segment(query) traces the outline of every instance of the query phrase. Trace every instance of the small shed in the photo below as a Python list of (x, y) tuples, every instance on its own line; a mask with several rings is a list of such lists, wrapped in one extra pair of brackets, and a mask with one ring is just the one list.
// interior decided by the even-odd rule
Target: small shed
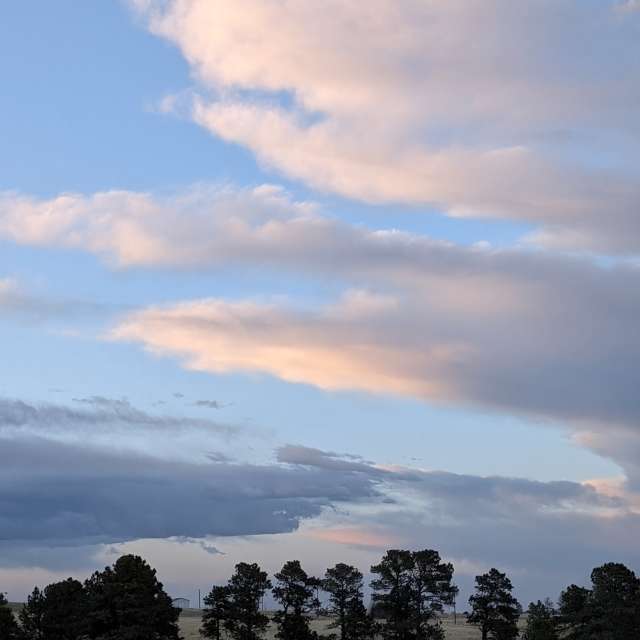
[(172, 600), (172, 604), (174, 608), (186, 609), (190, 607), (190, 602), (187, 598), (179, 597)]

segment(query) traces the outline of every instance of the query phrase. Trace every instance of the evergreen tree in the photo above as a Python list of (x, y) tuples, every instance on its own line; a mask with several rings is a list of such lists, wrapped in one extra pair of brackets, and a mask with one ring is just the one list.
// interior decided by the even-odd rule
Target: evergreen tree
[(630, 638), (640, 638), (640, 581), (633, 572), (624, 565), (619, 563), (608, 563), (593, 570), (591, 577), (593, 587), (590, 600), (595, 623), (594, 630), (601, 638), (609, 640), (626, 640)]
[(213, 640), (220, 640), (223, 626), (229, 616), (229, 589), (225, 586), (213, 586), (212, 590), (204, 599), (205, 607), (202, 618), (202, 625), (199, 631), (203, 637)]
[(380, 563), (371, 567), (371, 572), (379, 576), (371, 582), (374, 603), (382, 609), (384, 617), (382, 632), (383, 637), (390, 640), (408, 640), (412, 639), (411, 628), (411, 612), (412, 606), (411, 573), (414, 564), (411, 552), (403, 550), (388, 550)]
[(523, 635), (523, 640), (559, 640), (557, 618), (555, 610), (551, 601), (547, 599), (544, 603), (538, 600), (536, 603), (530, 603), (527, 613), (527, 624), (526, 629)]
[(479, 627), (482, 634), (482, 640), (512, 640), (518, 636), (518, 621), (521, 614), (521, 606), (512, 594), (513, 586), (506, 575), (493, 568), (490, 572), (476, 577), (476, 593), (470, 597), (469, 602), (473, 610), (468, 618), (468, 622)]
[(3, 593), (0, 591), (0, 640), (19, 640), (20, 636), (20, 630), (13, 614)]
[(280, 572), (275, 574), (276, 584), (272, 591), (274, 598), (280, 603), (281, 608), (274, 617), (278, 630), (275, 636), (281, 640), (309, 640), (317, 635), (309, 628), (309, 612), (319, 609), (319, 602), (316, 595), (316, 590), (320, 581), (310, 576), (303, 570), (298, 560), (286, 562)]
[(560, 617), (565, 637), (569, 640), (590, 640), (595, 637), (601, 640), (626, 640), (630, 638), (640, 638), (640, 581), (632, 571), (622, 564), (616, 563), (608, 563), (593, 570), (591, 576), (592, 590), (572, 585), (562, 593), (560, 600)]
[(439, 640), (445, 636), (439, 619), (445, 606), (453, 603), (457, 589), (452, 583), (453, 567), (450, 563), (443, 563), (437, 551), (427, 549), (420, 551), (389, 550), (380, 563), (370, 569), (379, 577), (372, 582), (374, 603), (384, 610), (385, 622), (382, 630), (385, 638), (396, 640)]
[(591, 629), (593, 621), (593, 613), (591, 605), (591, 590), (575, 585), (570, 585), (566, 590), (562, 592), (559, 602), (559, 621), (562, 632), (562, 637), (568, 640), (579, 640), (591, 637)]
[(322, 586), (323, 590), (329, 594), (329, 604), (328, 613), (334, 617), (335, 621), (330, 624), (329, 628), (340, 630), (340, 640), (358, 640), (372, 637), (374, 628), (373, 621), (368, 615), (363, 602), (363, 574), (354, 567), (343, 563), (339, 563), (326, 571)]
[(227, 589), (228, 603), (227, 601), (228, 613), (224, 622), (224, 626), (234, 640), (256, 640), (263, 635), (269, 623), (269, 618), (260, 611), (260, 603), (266, 591), (272, 587), (266, 572), (263, 572), (257, 564), (240, 563), (236, 565), (235, 572), (229, 581)]
[(411, 553), (413, 564), (410, 581), (412, 604), (410, 618), (413, 635), (417, 640), (430, 639), (439, 640), (444, 638), (444, 632), (441, 625), (440, 618), (445, 606), (453, 603), (457, 589), (452, 583), (453, 573), (453, 565), (449, 563), (443, 563), (438, 552), (433, 550), (423, 550)]
[(172, 601), (157, 578), (156, 573), (140, 556), (126, 555), (119, 558), (114, 565), (94, 574), (86, 583), (89, 606), (88, 621), (90, 638), (96, 640), (180, 640), (177, 622), (181, 610), (172, 607)]
[(70, 578), (46, 586), (42, 595), (41, 628), (42, 640), (80, 640), (85, 637), (87, 630), (87, 596), (82, 584), (77, 580)]
[(46, 602), (43, 592), (36, 586), (31, 595), (28, 596), (27, 602), (23, 607), (19, 615), (20, 623), (24, 636), (30, 640), (45, 640), (43, 621), (45, 612)]

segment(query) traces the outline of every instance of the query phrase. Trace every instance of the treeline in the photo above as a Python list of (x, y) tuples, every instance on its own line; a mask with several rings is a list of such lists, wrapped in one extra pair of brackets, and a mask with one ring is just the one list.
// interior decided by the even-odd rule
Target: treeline
[(20, 612), (18, 625), (7, 607), (0, 607), (0, 640), (179, 640), (178, 618), (181, 611), (172, 607), (172, 601), (157, 578), (156, 573), (141, 557), (126, 554), (118, 559), (115, 564), (95, 573), (83, 583), (71, 578), (51, 584), (42, 590), (35, 588)]
[[(215, 585), (205, 599), (201, 635), (212, 640), (260, 640), (273, 622), (278, 640), (315, 640), (322, 637), (344, 640), (443, 640), (444, 632), (441, 621), (445, 608), (454, 604), (459, 589), (453, 582), (453, 565), (442, 561), (437, 551), (390, 550), (371, 570), (372, 605), (369, 611), (364, 602), (364, 575), (355, 567), (341, 563), (327, 570), (321, 579), (307, 574), (298, 560), (288, 561), (272, 579), (257, 564), (239, 563), (226, 585)], [(154, 570), (139, 556), (127, 555), (82, 583), (71, 578), (33, 591), (16, 620), (0, 593), (0, 640), (180, 640), (178, 618), (181, 610), (174, 608)], [(529, 604), (522, 636), (524, 640), (630, 640), (640, 638), (640, 580), (623, 564), (609, 563), (593, 570), (591, 589), (572, 585), (562, 592), (557, 607), (549, 600)], [(484, 640), (513, 640), (520, 635), (521, 606), (512, 594), (513, 586), (507, 575), (493, 568), (487, 573), (476, 577), (475, 592), (469, 599), (470, 613), (466, 615), (467, 622), (478, 627)], [(329, 617), (325, 636), (311, 629), (310, 621), (322, 615)], [(262, 601), (269, 592), (279, 607), (271, 618), (264, 613)]]

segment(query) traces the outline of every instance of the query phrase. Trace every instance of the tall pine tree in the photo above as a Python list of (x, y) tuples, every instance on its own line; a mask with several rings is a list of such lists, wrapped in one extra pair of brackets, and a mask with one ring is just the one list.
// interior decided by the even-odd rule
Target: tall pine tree
[(280, 609), (273, 618), (279, 628), (275, 636), (281, 640), (309, 640), (315, 637), (315, 633), (311, 631), (309, 624), (311, 611), (318, 609), (319, 605), (316, 593), (319, 583), (317, 579), (307, 575), (298, 560), (286, 562), (279, 573), (275, 574), (276, 585), (272, 590), (274, 597), (281, 605)]
[(227, 588), (227, 614), (223, 625), (233, 640), (258, 640), (264, 633), (269, 623), (269, 617), (260, 611), (260, 604), (267, 589), (272, 588), (266, 572), (263, 572), (257, 563), (250, 564), (242, 562), (236, 565), (235, 572), (229, 581)]
[(339, 563), (326, 571), (322, 586), (323, 590), (329, 594), (329, 602), (328, 613), (335, 619), (328, 627), (334, 629), (339, 629), (339, 636), (341, 640), (364, 640), (373, 636), (374, 628), (373, 620), (367, 613), (363, 600), (363, 574), (354, 567), (343, 563)]
[(514, 640), (518, 635), (518, 621), (522, 611), (519, 603), (512, 594), (513, 588), (512, 584), (508, 577), (493, 567), (488, 573), (476, 577), (476, 592), (469, 600), (472, 610), (467, 621), (479, 627), (482, 634), (482, 640)]

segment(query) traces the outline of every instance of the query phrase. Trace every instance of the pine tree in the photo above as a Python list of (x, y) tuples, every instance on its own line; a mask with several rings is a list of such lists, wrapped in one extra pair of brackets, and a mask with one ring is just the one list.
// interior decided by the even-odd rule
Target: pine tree
[(87, 620), (88, 604), (86, 594), (82, 584), (77, 580), (70, 578), (62, 581), (50, 584), (43, 590), (42, 631), (42, 640), (80, 640), (84, 638), (87, 631)]
[(442, 562), (439, 553), (433, 550), (423, 550), (411, 553), (413, 565), (411, 572), (410, 584), (412, 603), (410, 618), (414, 637), (419, 640), (426, 639), (440, 640), (444, 638), (444, 632), (441, 625), (440, 618), (445, 606), (453, 603), (457, 589), (452, 583), (453, 573), (453, 564)]
[(411, 573), (414, 563), (410, 551), (400, 550), (388, 550), (380, 563), (371, 567), (371, 572), (379, 576), (371, 582), (374, 601), (384, 613), (385, 622), (382, 628), (383, 637), (390, 640), (411, 640), (412, 636), (410, 619), (412, 606)]
[(521, 606), (512, 594), (513, 586), (506, 575), (494, 568), (488, 573), (476, 577), (476, 593), (470, 597), (469, 601), (472, 611), (467, 621), (479, 627), (482, 634), (482, 640), (514, 640), (518, 635), (518, 621), (521, 614)]
[(220, 640), (223, 626), (229, 616), (229, 590), (227, 586), (213, 586), (212, 590), (204, 599), (205, 607), (202, 618), (202, 625), (199, 631), (203, 637), (213, 640)]
[(567, 589), (562, 592), (559, 602), (559, 621), (562, 632), (562, 637), (568, 640), (580, 640), (590, 637), (593, 618), (593, 612), (591, 606), (591, 591), (586, 588), (575, 585), (570, 585)]
[(235, 572), (229, 581), (227, 588), (228, 602), (228, 614), (224, 622), (224, 627), (234, 640), (258, 640), (264, 633), (269, 623), (269, 618), (260, 611), (260, 603), (267, 589), (271, 589), (271, 584), (267, 577), (267, 573), (262, 571), (257, 564), (240, 563), (235, 566)]
[(179, 609), (174, 608), (171, 600), (156, 576), (156, 572), (140, 556), (126, 555), (119, 558), (114, 565), (94, 574), (86, 583), (89, 606), (88, 620), (89, 624), (89, 637), (96, 640), (180, 640), (177, 622), (180, 613)]
[(13, 614), (3, 593), (0, 591), (0, 640), (19, 640), (20, 636), (20, 630)]
[(539, 600), (535, 603), (530, 603), (527, 613), (527, 625), (523, 636), (523, 640), (559, 640), (557, 615), (551, 601), (547, 599), (543, 602)]
[(323, 590), (329, 594), (329, 607), (328, 611), (336, 620), (329, 625), (329, 628), (340, 630), (340, 640), (358, 640), (372, 637), (374, 628), (373, 621), (368, 615), (363, 602), (363, 575), (355, 567), (340, 563), (326, 571), (322, 586)]
[(26, 603), (20, 612), (19, 617), (21, 626), (24, 636), (30, 640), (45, 640), (44, 629), (44, 619), (46, 604), (44, 593), (36, 586), (31, 595), (29, 595)]
[(635, 573), (622, 564), (618, 563), (608, 563), (593, 570), (591, 577), (593, 587), (590, 602), (596, 623), (594, 630), (600, 637), (612, 640), (626, 640), (630, 638), (640, 638), (640, 581)]
[(593, 570), (591, 575), (592, 585), (591, 590), (573, 585), (567, 588), (560, 596), (560, 619), (564, 637), (568, 640), (590, 640), (594, 638), (610, 640), (626, 640), (630, 638), (640, 638), (640, 579), (622, 563), (608, 563)]
[(439, 640), (445, 637), (440, 618), (445, 606), (453, 603), (457, 588), (452, 584), (453, 566), (449, 563), (443, 563), (437, 551), (427, 549), (420, 551), (389, 550), (380, 563), (370, 569), (379, 576), (371, 585), (374, 590), (374, 602), (384, 610), (385, 622), (382, 629), (384, 637), (394, 640)]
[(274, 598), (280, 603), (281, 608), (274, 617), (278, 630), (275, 636), (281, 640), (308, 640), (314, 638), (316, 634), (311, 631), (309, 624), (310, 612), (319, 608), (319, 602), (316, 596), (316, 592), (319, 582), (316, 578), (311, 577), (303, 570), (298, 560), (286, 562), (280, 572), (275, 574), (276, 584), (272, 591)]

